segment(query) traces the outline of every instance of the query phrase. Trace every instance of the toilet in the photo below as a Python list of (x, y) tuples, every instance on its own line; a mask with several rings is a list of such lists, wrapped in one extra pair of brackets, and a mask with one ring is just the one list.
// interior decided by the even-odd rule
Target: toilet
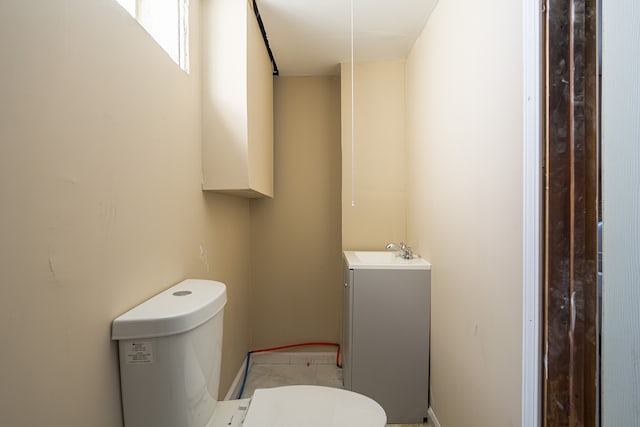
[(385, 427), (386, 415), (381, 405), (368, 397), (349, 391), (328, 387), (305, 385), (288, 386), (256, 390), (252, 398), (227, 401), (218, 401), (222, 347), (223, 313), (227, 298), (225, 284), (216, 281), (188, 279), (151, 298), (114, 320), (112, 326), (112, 339), (118, 342), (124, 427)]

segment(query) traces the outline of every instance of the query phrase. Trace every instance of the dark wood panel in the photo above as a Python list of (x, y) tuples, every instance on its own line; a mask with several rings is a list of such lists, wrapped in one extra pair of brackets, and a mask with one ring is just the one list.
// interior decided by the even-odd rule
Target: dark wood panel
[(597, 151), (596, 78), (597, 74), (596, 49), (596, 0), (549, 0), (547, 7), (547, 104), (545, 224), (545, 347), (546, 359), (543, 404), (545, 426), (595, 426), (596, 319), (597, 285)]

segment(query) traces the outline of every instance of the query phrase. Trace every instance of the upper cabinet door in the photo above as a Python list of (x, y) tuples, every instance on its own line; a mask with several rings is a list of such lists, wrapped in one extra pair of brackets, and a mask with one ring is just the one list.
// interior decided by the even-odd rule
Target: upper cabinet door
[(254, 13), (247, 2), (235, 0), (205, 0), (203, 4), (202, 22), (203, 102), (202, 130), (203, 146), (203, 189), (224, 192), (246, 197), (273, 197), (273, 75), (272, 66)]

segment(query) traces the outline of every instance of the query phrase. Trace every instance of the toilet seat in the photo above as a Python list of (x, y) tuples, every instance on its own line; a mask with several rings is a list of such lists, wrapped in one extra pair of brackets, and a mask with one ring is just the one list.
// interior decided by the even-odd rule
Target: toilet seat
[(253, 396), (244, 422), (243, 427), (384, 427), (386, 423), (386, 415), (382, 407), (372, 399), (354, 392), (334, 388), (319, 386), (298, 385), (279, 387), (268, 389), (257, 389)]

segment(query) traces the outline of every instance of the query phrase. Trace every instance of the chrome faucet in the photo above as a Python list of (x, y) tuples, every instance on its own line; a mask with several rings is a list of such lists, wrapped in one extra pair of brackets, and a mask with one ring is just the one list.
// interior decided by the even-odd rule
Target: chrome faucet
[(403, 242), (401, 242), (399, 246), (393, 243), (391, 243), (387, 244), (386, 249), (389, 250), (397, 251), (399, 256), (404, 259), (412, 259), (413, 257), (412, 248), (408, 246)]

